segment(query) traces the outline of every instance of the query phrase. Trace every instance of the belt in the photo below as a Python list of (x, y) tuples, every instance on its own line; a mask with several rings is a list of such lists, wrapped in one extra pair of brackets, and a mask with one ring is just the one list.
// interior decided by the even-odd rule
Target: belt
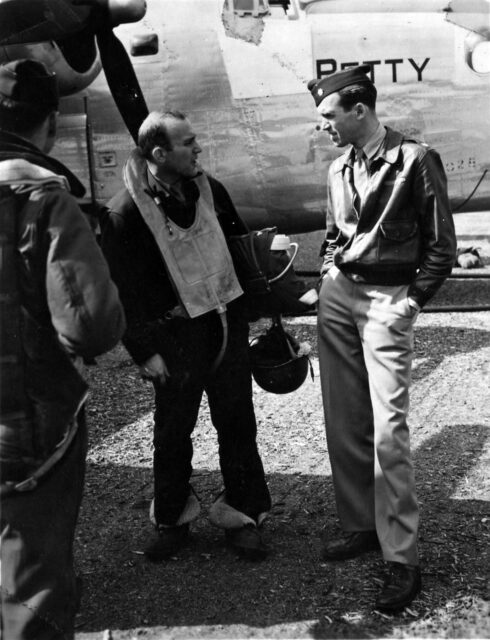
[(33, 472), (31, 476), (20, 482), (12, 481), (3, 482), (0, 486), (0, 496), (4, 496), (16, 492), (21, 492), (30, 491), (36, 488), (40, 480), (64, 455), (73, 441), (78, 430), (79, 424), (76, 416), (87, 399), (88, 393), (85, 393), (79, 405), (74, 418), (63, 438), (58, 444), (52, 454), (46, 459), (44, 463)]

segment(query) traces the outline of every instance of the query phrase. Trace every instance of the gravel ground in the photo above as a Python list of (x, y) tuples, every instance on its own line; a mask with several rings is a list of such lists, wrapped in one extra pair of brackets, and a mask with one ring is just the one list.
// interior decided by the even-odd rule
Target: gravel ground
[[(415, 469), (421, 507), (420, 547), (423, 566), (423, 591), (410, 608), (398, 616), (385, 616), (373, 610), (373, 601), (383, 575), (383, 564), (376, 553), (342, 563), (321, 562), (319, 535), (338, 531), (324, 431), (313, 317), (286, 320), (298, 340), (311, 342), (315, 380), (308, 379), (296, 393), (276, 397), (255, 387), (258, 439), (273, 499), (273, 510), (263, 532), (272, 552), (264, 563), (248, 563), (237, 558), (224, 547), (222, 532), (212, 527), (206, 517), (208, 508), (221, 487), (216, 440), (205, 401), (194, 436), (194, 486), (202, 501), (201, 517), (194, 523), (191, 545), (170, 562), (149, 564), (140, 552), (153, 532), (147, 516), (152, 493), (152, 394), (121, 346), (86, 371), (93, 390), (88, 410), (91, 432), (85, 496), (76, 539), (77, 566), (85, 588), (77, 622), (77, 640), (146, 638), (310, 638), (439, 637), (490, 638), (490, 431), (490, 313), (421, 313), (417, 322), (415, 356), (410, 419)], [(449, 281), (438, 296), (437, 304), (490, 303), (487, 283)], [(490, 251), (486, 253), (484, 273), (490, 273)], [(251, 327), (257, 333), (263, 323)]]

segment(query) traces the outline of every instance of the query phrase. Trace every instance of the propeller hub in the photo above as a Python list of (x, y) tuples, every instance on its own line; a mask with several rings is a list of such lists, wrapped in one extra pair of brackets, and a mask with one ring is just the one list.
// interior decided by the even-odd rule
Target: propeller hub
[(136, 22), (143, 18), (146, 12), (146, 0), (107, 0), (107, 6), (111, 24), (113, 26), (121, 24)]

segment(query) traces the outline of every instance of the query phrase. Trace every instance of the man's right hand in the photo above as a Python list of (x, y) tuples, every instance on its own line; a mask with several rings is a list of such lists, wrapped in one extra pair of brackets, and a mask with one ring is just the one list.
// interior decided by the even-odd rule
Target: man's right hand
[(159, 354), (155, 354), (140, 366), (139, 369), (141, 377), (145, 380), (150, 380), (153, 382), (158, 382), (162, 387), (170, 376), (170, 374), (163, 359)]

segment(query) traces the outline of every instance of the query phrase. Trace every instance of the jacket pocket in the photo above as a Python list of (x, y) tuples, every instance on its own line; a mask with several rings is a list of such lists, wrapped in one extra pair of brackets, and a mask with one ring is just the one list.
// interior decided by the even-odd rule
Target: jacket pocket
[(420, 247), (420, 241), (417, 222), (411, 220), (399, 220), (385, 222), (380, 225), (378, 241), (378, 258), (380, 262), (391, 263), (414, 264), (418, 262)]

